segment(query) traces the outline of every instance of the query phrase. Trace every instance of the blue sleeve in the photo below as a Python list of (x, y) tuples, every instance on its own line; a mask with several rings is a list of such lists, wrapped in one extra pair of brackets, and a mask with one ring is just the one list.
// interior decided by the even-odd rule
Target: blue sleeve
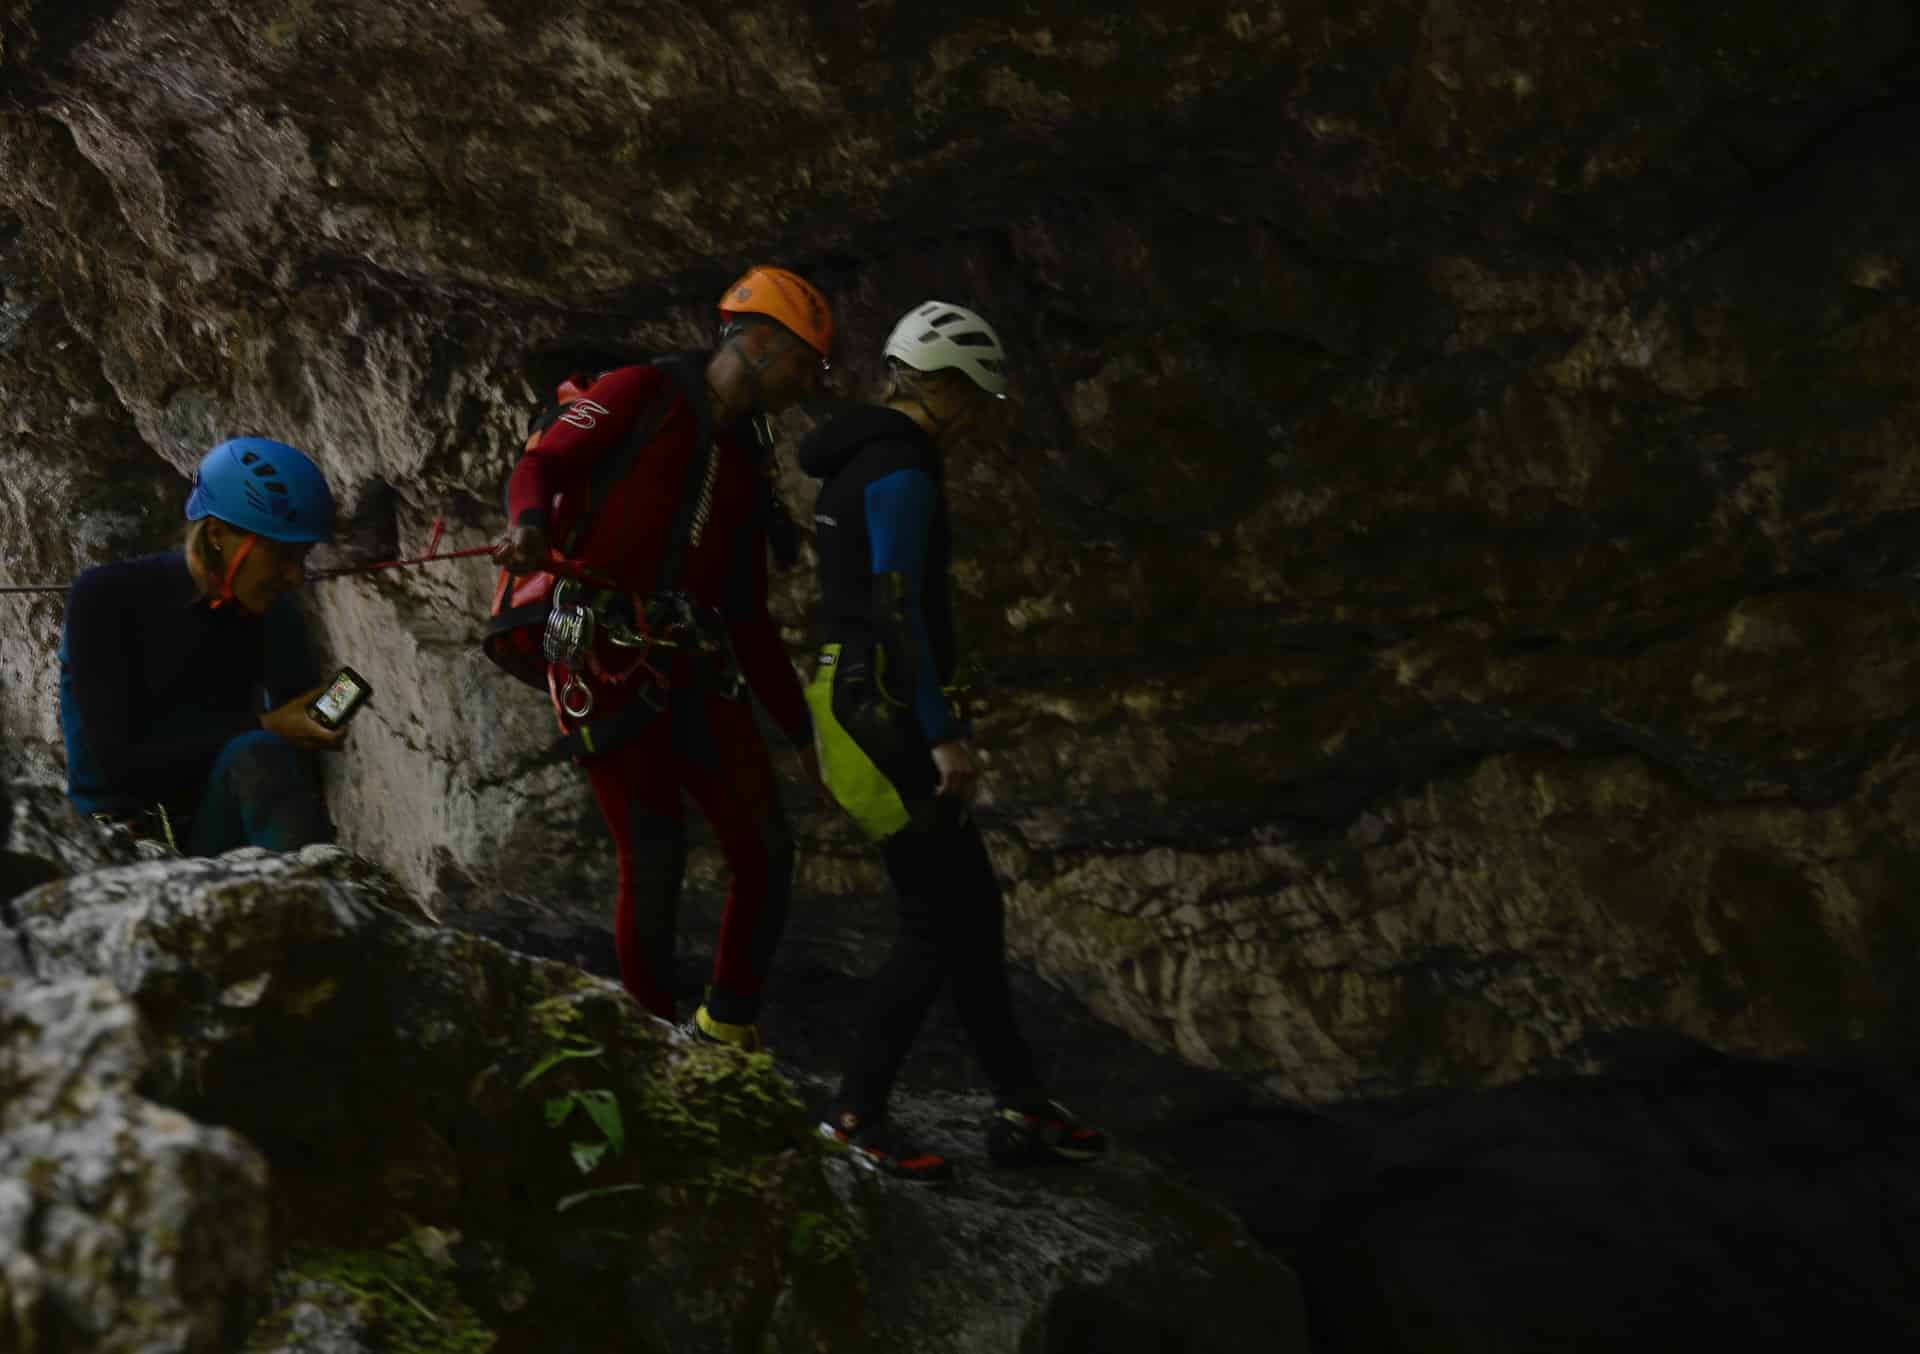
[(866, 518), (872, 553), (872, 570), (876, 578), (895, 573), (904, 581), (904, 640), (915, 648), (909, 665), (914, 681), (910, 700), (929, 742), (937, 743), (957, 737), (961, 733), (942, 692), (922, 603), (928, 546), (937, 500), (937, 489), (930, 475), (916, 469), (904, 469), (875, 480), (865, 491)]

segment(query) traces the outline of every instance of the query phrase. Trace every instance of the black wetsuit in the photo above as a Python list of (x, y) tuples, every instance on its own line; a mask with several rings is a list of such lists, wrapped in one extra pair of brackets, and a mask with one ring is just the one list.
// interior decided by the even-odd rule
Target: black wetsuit
[(60, 716), (68, 753), (68, 796), (81, 811), (126, 820), (158, 805), (166, 809), (182, 849), (209, 856), (249, 843), (287, 851), (331, 835), (310, 755), (260, 727), (259, 712), (313, 685), (315, 669), (301, 617), (288, 599), (260, 619), (234, 605), (217, 609), (196, 596), (186, 559), (176, 551), (104, 564), (84, 571), (70, 589), (60, 650)]
[(848, 1057), (837, 1105), (870, 1123), (883, 1118), (890, 1089), (935, 996), (950, 982), (960, 1018), (991, 1085), (1003, 1102), (1019, 1102), (1039, 1095), (1030, 1049), (1014, 1021), (1005, 963), (1004, 900), (978, 828), (958, 799), (936, 796), (931, 746), (965, 735), (940, 690), (954, 673), (956, 650), (949, 597), (949, 541), (941, 456), (915, 422), (894, 410), (866, 407), (847, 412), (809, 438), (800, 451), (800, 466), (824, 483), (815, 508), (822, 591), (820, 618), (821, 665), (808, 692), (828, 786), (877, 839), (899, 898), (900, 928), (893, 949), (872, 983), (863, 1019)]

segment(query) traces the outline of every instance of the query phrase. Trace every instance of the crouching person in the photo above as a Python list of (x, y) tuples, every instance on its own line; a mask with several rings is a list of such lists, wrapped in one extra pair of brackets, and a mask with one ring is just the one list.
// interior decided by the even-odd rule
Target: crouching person
[(314, 678), (300, 618), (289, 594), (304, 582), (304, 561), (314, 543), (332, 538), (334, 500), (319, 470), (301, 451), (265, 438), (223, 441), (202, 460), (186, 508), (185, 549), (103, 564), (81, 573), (70, 590), (60, 651), (60, 715), (67, 753), (69, 798), (82, 811), (193, 855), (210, 856), (248, 844), (285, 852), (332, 836), (311, 752), (336, 747), (345, 732), (314, 722), (306, 707), (322, 688), (303, 690)]

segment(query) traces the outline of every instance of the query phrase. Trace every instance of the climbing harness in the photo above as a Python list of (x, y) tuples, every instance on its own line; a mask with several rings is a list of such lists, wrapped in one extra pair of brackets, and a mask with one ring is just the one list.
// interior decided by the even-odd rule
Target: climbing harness
[[(701, 670), (709, 689), (729, 700), (740, 700), (746, 691), (745, 679), (723, 617), (716, 609), (702, 606), (684, 593), (664, 592), (641, 598), (603, 588), (589, 595), (584, 584), (564, 579), (555, 588), (541, 651), (549, 663), (550, 690), (557, 710), (575, 721), (585, 719), (594, 710), (594, 693), (582, 674), (599, 677), (618, 687), (643, 672), (647, 680), (641, 689), (643, 700), (663, 694), (672, 688), (668, 676), (648, 660), (653, 650), (676, 650), (706, 660)], [(601, 658), (598, 643), (613, 651), (635, 651), (634, 662), (621, 671), (611, 670)], [(553, 665), (567, 670), (564, 684), (554, 676)]]

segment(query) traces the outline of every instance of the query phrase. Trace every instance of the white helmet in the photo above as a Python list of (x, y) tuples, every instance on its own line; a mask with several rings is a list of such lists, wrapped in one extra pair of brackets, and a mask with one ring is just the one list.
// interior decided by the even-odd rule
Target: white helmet
[(955, 368), (963, 372), (982, 390), (998, 399), (1006, 398), (1005, 352), (993, 328), (978, 314), (963, 307), (939, 301), (927, 301), (901, 318), (886, 341), (883, 354), (923, 373)]

